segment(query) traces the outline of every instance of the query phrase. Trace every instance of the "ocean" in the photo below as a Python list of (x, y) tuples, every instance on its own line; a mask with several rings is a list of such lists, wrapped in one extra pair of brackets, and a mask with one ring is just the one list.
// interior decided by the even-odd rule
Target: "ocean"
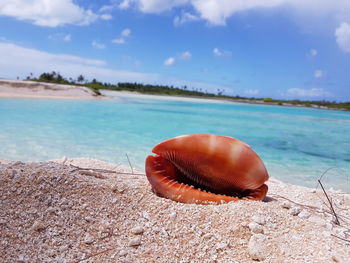
[(312, 187), (316, 187), (318, 178), (325, 172), (322, 181), (326, 188), (341, 189), (350, 193), (350, 112), (304, 108), (242, 104), (204, 100), (186, 99), (158, 96), (131, 95), (126, 93), (113, 93), (115, 97), (109, 100), (70, 100), (48, 99), (0, 99), (0, 159), (22, 161), (41, 161), (58, 158), (88, 157), (128, 165), (127, 154), (133, 167), (144, 171), (144, 160), (156, 144), (166, 139), (184, 134), (207, 133), (231, 136), (247, 143), (257, 152), (264, 162), (270, 175), (285, 182)]

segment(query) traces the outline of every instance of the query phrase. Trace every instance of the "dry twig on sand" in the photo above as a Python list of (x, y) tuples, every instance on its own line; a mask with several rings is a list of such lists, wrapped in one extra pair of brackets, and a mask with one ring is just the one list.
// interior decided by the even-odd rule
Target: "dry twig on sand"
[(126, 172), (122, 172), (111, 170), (104, 169), (92, 168), (85, 168), (77, 166), (70, 164), (71, 168), (72, 167), (76, 169), (73, 171), (89, 171), (105, 173), (123, 174), (128, 175), (136, 175), (145, 176), (145, 174), (141, 173), (133, 173), (135, 172), (130, 173)]
[(130, 161), (127, 153), (126, 154), (126, 155), (129, 165), (131, 169), (132, 174), (133, 172), (133, 168)]

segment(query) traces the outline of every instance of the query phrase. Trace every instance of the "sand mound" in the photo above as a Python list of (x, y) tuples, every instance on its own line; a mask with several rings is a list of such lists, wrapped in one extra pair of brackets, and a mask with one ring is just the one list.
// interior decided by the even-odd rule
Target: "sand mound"
[[(332, 192), (330, 194), (342, 218), (341, 226), (335, 226), (326, 206), (322, 204), (322, 194), (317, 190), (285, 184), (274, 180), (269, 181), (270, 190), (268, 202), (242, 201), (216, 206), (188, 205), (157, 197), (152, 192), (144, 175), (137, 175), (109, 173), (95, 170), (79, 170), (69, 164), (124, 172), (129, 172), (127, 168), (90, 159), (62, 160), (62, 164), (53, 162), (41, 163), (20, 163), (0, 164), (0, 190), (1, 194), (0, 225), (1, 236), (0, 245), (0, 262), (252, 262), (256, 260), (267, 262), (349, 262), (350, 254), (350, 243), (341, 239), (350, 239), (346, 222), (349, 218), (350, 199), (348, 195)], [(313, 206), (309, 207), (299, 206), (278, 196), (281, 195), (301, 204)]]
[(81, 86), (63, 85), (47, 83), (40, 82), (26, 81), (4, 80), (0, 79), (0, 97), (13, 97), (36, 98), (52, 98), (75, 99), (92, 99), (101, 96), (96, 96), (94, 92), (90, 89), (86, 87)]

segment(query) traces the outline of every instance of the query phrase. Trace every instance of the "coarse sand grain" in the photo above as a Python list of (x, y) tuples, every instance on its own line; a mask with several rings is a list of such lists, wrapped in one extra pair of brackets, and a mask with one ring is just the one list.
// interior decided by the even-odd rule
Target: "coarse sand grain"
[[(269, 189), (267, 202), (242, 201), (219, 205), (196, 205), (179, 203), (155, 196), (146, 178), (140, 171), (133, 175), (127, 167), (86, 158), (74, 159), (64, 159), (40, 163), (26, 163), (18, 162), (0, 163), (0, 262), (134, 262), (266, 262), (350, 262), (350, 199), (349, 195), (334, 191), (328, 191), (340, 221), (340, 226), (336, 224), (321, 190), (286, 184), (272, 178), (268, 181)], [(87, 168), (84, 170), (76, 168), (76, 166)]]

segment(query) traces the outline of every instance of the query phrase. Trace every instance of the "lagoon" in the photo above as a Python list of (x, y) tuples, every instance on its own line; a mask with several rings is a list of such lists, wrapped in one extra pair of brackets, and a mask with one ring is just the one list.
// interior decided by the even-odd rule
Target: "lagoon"
[(170, 97), (135, 95), (124, 93), (115, 93), (111, 100), (71, 100), (49, 99), (20, 99), (0, 98), (0, 159), (22, 161), (41, 161), (64, 157), (88, 157), (113, 162), (127, 164), (126, 153), (134, 167), (143, 170), (144, 160), (154, 145), (165, 139), (184, 134), (199, 133), (210, 133), (231, 136), (246, 142), (261, 156), (271, 176), (286, 182), (312, 187), (317, 186), (317, 180), (323, 172), (330, 168), (322, 180), (326, 187), (350, 191), (350, 113), (340, 111), (260, 105), (240, 104), (218, 101), (174, 98)]

